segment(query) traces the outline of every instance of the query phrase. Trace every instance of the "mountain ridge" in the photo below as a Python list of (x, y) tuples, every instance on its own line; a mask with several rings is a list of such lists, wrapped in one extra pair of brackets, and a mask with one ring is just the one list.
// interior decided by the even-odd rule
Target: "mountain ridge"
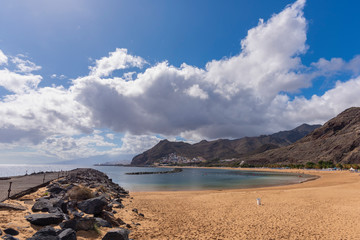
[(347, 109), (332, 119), (331, 119), (322, 126), (316, 129), (311, 133), (293, 144), (253, 155), (239, 158), (239, 162), (243, 161), (252, 165), (279, 164), (303, 164), (309, 162), (313, 162), (326, 161), (334, 163), (351, 164), (360, 163), (360, 107), (354, 107)]
[(263, 135), (256, 137), (246, 137), (232, 140), (226, 139), (219, 139), (211, 141), (203, 140), (197, 143), (192, 144), (181, 142), (171, 142), (166, 139), (161, 141), (152, 148), (136, 156), (132, 160), (131, 165), (151, 165), (172, 154), (175, 154), (188, 159), (197, 158), (202, 157), (200, 158), (209, 161), (215, 161), (227, 159), (239, 158), (259, 153), (291, 144), (305, 136), (322, 125), (313, 125), (303, 124), (293, 129), (286, 131), (282, 131), (269, 135)]

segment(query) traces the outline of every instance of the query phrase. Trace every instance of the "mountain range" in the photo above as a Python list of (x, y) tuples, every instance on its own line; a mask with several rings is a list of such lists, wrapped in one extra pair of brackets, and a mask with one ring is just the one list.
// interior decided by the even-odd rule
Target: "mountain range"
[(136, 156), (132, 160), (131, 165), (152, 165), (159, 162), (164, 158), (172, 154), (173, 155), (188, 159), (200, 158), (207, 162), (214, 162), (221, 160), (242, 158), (254, 155), (272, 149), (287, 146), (295, 142), (321, 126), (322, 125), (312, 125), (304, 124), (290, 131), (283, 131), (269, 135), (264, 135), (256, 137), (246, 137), (232, 140), (222, 139), (211, 141), (201, 140), (203, 141), (193, 144), (182, 142), (171, 142), (167, 140), (162, 140), (152, 148)]
[(353, 107), (344, 111), (334, 118), (325, 123), (324, 125), (316, 129), (308, 135), (296, 142), (290, 145), (256, 154), (250, 156), (240, 157), (237, 161), (244, 161), (252, 165), (263, 165), (275, 163), (288, 164), (295, 164), (310, 162), (328, 161), (333, 163), (350, 164), (356, 164), (360, 163), (360, 107)]

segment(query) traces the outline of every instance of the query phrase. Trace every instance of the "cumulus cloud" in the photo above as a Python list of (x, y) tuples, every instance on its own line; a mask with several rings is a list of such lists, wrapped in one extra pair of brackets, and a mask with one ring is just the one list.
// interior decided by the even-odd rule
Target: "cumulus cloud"
[[(268, 21), (259, 21), (259, 25), (248, 31), (247, 37), (241, 42), (242, 52), (234, 57), (211, 61), (202, 69), (184, 64), (179, 67), (172, 66), (166, 60), (148, 68), (142, 73), (137, 74), (136, 78), (130, 81), (120, 77), (100, 78), (109, 74), (95, 74), (98, 69), (102, 69), (100, 62), (104, 62), (108, 66), (116, 66), (113, 56), (119, 54), (129, 56), (126, 52), (117, 50), (108, 57), (98, 60), (90, 75), (74, 80), (71, 90), (76, 95), (76, 99), (87, 107), (93, 114), (97, 126), (104, 126), (120, 132), (128, 131), (134, 134), (153, 134), (174, 135), (212, 138), (223, 137), (240, 137), (246, 135), (254, 135), (266, 132), (272, 131), (263, 116), (279, 92), (292, 92), (310, 85), (311, 81), (307, 74), (299, 73), (307, 67), (302, 65), (299, 55), (306, 51), (306, 20), (303, 16), (304, 1), (299, 1), (287, 7), (280, 13), (271, 17)], [(121, 63), (122, 69), (127, 64)]]
[(7, 69), (4, 69), (0, 70), (0, 86), (1, 86), (5, 88), (9, 91), (15, 93), (22, 93), (27, 92), (32, 89), (36, 88), (42, 79), (43, 78), (39, 75), (35, 75), (31, 74), (24, 75), (13, 72)]
[(105, 141), (104, 137), (96, 134), (80, 137), (77, 138), (68, 136), (55, 136), (47, 138), (36, 147), (41, 152), (49, 156), (64, 159), (85, 158), (98, 155), (107, 154), (109, 150), (98, 150), (99, 147), (106, 147), (111, 148), (117, 146), (113, 143)]
[(145, 63), (146, 65), (146, 61), (140, 57), (136, 56), (133, 56), (127, 53), (127, 49), (121, 48), (122, 49), (116, 48), (115, 52), (111, 52), (109, 53), (109, 57), (104, 57), (98, 60), (96, 60), (96, 64), (94, 67), (90, 67), (91, 73), (89, 74), (100, 77), (104, 77), (109, 76), (112, 72), (116, 70), (123, 69), (131, 67), (136, 67), (141, 68)]
[(160, 141), (161, 139), (155, 136), (147, 135), (133, 135), (126, 133), (122, 139), (122, 146), (119, 148), (115, 148), (111, 150), (111, 154), (137, 154), (142, 152), (152, 147)]
[[(237, 56), (209, 61), (203, 69), (184, 63), (178, 67), (164, 61), (148, 67), (140, 73), (134, 72), (132, 68), (141, 68), (148, 64), (142, 57), (130, 55), (126, 49), (117, 49), (106, 57), (100, 58), (91, 66), (89, 75), (72, 80), (72, 85), (67, 89), (60, 87), (37, 88), (42, 76), (33, 75), (25, 67), (21, 72), (11, 71), (5, 68), (0, 71), (0, 85), (14, 93), (3, 97), (0, 103), (0, 137), (0, 142), (7, 143), (27, 141), (40, 147), (44, 154), (55, 155), (66, 159), (104, 154), (135, 154), (150, 148), (160, 140), (159, 136), (179, 136), (189, 141), (193, 140), (251, 136), (293, 128), (302, 123), (322, 123), (348, 107), (360, 104), (358, 96), (360, 88), (360, 57), (356, 56), (348, 62), (340, 58), (334, 58), (327, 60), (322, 58), (308, 66), (302, 65), (301, 56), (307, 51), (306, 38), (307, 22), (303, 15), (305, 0), (299, 0), (266, 21), (260, 20), (257, 26), (249, 30), (247, 35), (241, 42), (241, 51)], [(321, 96), (314, 95), (309, 99), (302, 97), (289, 98), (289, 94), (311, 86), (312, 80), (320, 76), (335, 76), (345, 72), (351, 73), (353, 79), (343, 82), (338, 81), (334, 87)], [(116, 138), (113, 133), (102, 133), (93, 129), (109, 129), (116, 132), (125, 133), (120, 147), (111, 142)], [(8, 60), (4, 54), (0, 51), (0, 62), (5, 66)], [(79, 137), (72, 136), (85, 133), (91, 135)], [(117, 70), (123, 70), (119, 76), (114, 76)]]
[(13, 57), (11, 57), (11, 62), (16, 65), (17, 69), (16, 71), (18, 72), (25, 73), (29, 73), (35, 71), (37, 71), (41, 69), (41, 66), (38, 66), (34, 63), (29, 60), (25, 59), (27, 57), (25, 56), (20, 54), (20, 55)]
[(200, 88), (198, 84), (196, 84), (194, 85), (189, 88), (185, 90), (185, 94), (186, 92), (189, 96), (197, 98), (195, 97), (197, 97), (201, 99), (206, 99), (208, 98), (208, 94)]
[(92, 133), (92, 126), (91, 114), (84, 106), (74, 100), (70, 93), (62, 87), (55, 88), (51, 87), (46, 87), (35, 90), (32, 90), (26, 93), (9, 95), (5, 96), (0, 103), (0, 127), (1, 131), (7, 131), (6, 136), (1, 140), (9, 142), (24, 140), (37, 145), (43, 138), (56, 134), (61, 134), (70, 135), (82, 133)]

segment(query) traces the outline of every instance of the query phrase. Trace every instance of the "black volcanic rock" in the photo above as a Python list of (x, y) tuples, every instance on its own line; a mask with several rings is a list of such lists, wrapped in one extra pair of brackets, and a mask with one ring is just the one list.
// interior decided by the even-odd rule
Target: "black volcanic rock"
[(260, 153), (272, 149), (289, 145), (304, 137), (315, 129), (320, 127), (322, 125), (310, 125), (304, 124), (290, 131), (283, 131), (270, 135), (264, 135), (257, 137), (246, 137), (239, 139), (231, 140), (225, 139), (221, 139), (213, 141), (209, 141), (203, 140), (198, 143), (192, 145), (184, 142), (171, 142), (167, 140), (162, 140), (152, 148), (134, 157), (131, 163), (133, 165), (150, 165), (164, 157), (165, 157), (172, 153), (176, 153), (178, 156), (189, 157), (187, 158), (201, 157), (209, 161), (216, 160), (225, 159), (238, 158)]
[(14, 236), (18, 235), (20, 233), (18, 231), (12, 228), (8, 228), (4, 230), (4, 233)]
[(27, 221), (28, 221), (32, 224), (40, 226), (44, 226), (54, 224), (59, 224), (63, 219), (63, 215), (59, 214), (51, 213), (47, 214), (32, 214), (28, 215), (25, 217)]
[(104, 196), (99, 196), (99, 197), (88, 199), (84, 201), (80, 202), (78, 202), (77, 207), (82, 211), (89, 214), (100, 214), (105, 206), (108, 204)]
[(75, 240), (77, 239), (76, 234), (76, 232), (72, 229), (65, 229), (65, 230), (61, 232), (58, 236), (60, 240)]
[(347, 164), (360, 163), (360, 107), (352, 107), (339, 114), (338, 116), (328, 121), (321, 127), (316, 129), (310, 134), (293, 144), (280, 148), (271, 150), (248, 157), (241, 158), (240, 160), (252, 164), (259, 165), (275, 163), (300, 163), (326, 161), (334, 162), (334, 164), (339, 163)]
[(53, 206), (52, 202), (49, 199), (41, 198), (37, 200), (33, 206), (32, 209), (33, 212), (38, 212), (40, 211), (44, 212), (48, 212)]
[(108, 231), (102, 239), (103, 240), (128, 240), (129, 230), (121, 228), (116, 228), (118, 229), (115, 229)]
[(53, 227), (49, 226), (48, 226), (41, 229), (37, 232), (30, 238), (26, 239), (29, 240), (59, 240), (59, 238), (56, 231)]

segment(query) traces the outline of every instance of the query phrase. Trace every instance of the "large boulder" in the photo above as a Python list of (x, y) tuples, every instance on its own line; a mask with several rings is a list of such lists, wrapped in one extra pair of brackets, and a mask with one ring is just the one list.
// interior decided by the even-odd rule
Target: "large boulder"
[(76, 234), (76, 232), (72, 229), (68, 228), (70, 229), (66, 229), (59, 234), (58, 236), (60, 240), (75, 240), (77, 239)]
[(47, 226), (41, 229), (37, 232), (30, 238), (26, 239), (29, 240), (59, 240), (59, 237), (57, 236), (57, 232), (54, 228), (50, 226)]
[(77, 203), (77, 207), (82, 211), (89, 214), (93, 214), (96, 215), (101, 213), (103, 209), (108, 203), (105, 197), (101, 196), (99, 197), (91, 198)]
[(62, 211), (62, 212), (66, 213), (68, 212), (67, 207), (67, 203), (63, 200), (59, 198), (53, 198), (50, 200), (53, 205), (53, 207), (55, 207), (56, 209), (56, 207), (61, 209)]
[(32, 214), (25, 216), (26, 220), (30, 222), (32, 224), (40, 226), (44, 226), (54, 224), (59, 224), (63, 219), (63, 215), (61, 214), (54, 213), (51, 213), (47, 214)]
[(101, 218), (95, 218), (96, 224), (100, 227), (105, 227), (112, 228), (112, 224), (105, 220)]
[(76, 220), (78, 219), (71, 219), (66, 221), (65, 221), (61, 223), (60, 222), (60, 227), (63, 229), (71, 229), (76, 230), (77, 222)]
[(90, 230), (94, 230), (95, 223), (97, 222), (95, 218), (90, 217), (87, 217), (83, 218), (77, 218), (62, 222), (59, 226), (63, 229), (72, 229), (76, 231), (85, 230), (85, 231)]
[(32, 209), (33, 212), (37, 212), (41, 211), (44, 212), (48, 212), (53, 206), (53, 204), (49, 199), (41, 198), (37, 200), (33, 206)]
[(14, 236), (18, 235), (20, 233), (18, 231), (12, 228), (8, 228), (4, 230), (4, 233)]
[(129, 230), (121, 228), (118, 228), (108, 231), (102, 239), (103, 240), (127, 240), (129, 239), (128, 236), (130, 232)]
[(49, 192), (53, 194), (54, 195), (56, 195), (64, 191), (65, 191), (65, 189), (58, 186), (53, 186), (49, 188), (48, 191)]
[(114, 214), (111, 214), (113, 213), (107, 211), (103, 211), (101, 215), (101, 218), (105, 220), (111, 224), (113, 226), (117, 227), (121, 225), (125, 225), (127, 223), (123, 222), (120, 218), (115, 218)]
[(79, 218), (81, 219), (76, 219), (76, 231), (83, 230), (87, 231), (90, 230), (94, 230), (96, 220), (94, 219), (96, 218)]

